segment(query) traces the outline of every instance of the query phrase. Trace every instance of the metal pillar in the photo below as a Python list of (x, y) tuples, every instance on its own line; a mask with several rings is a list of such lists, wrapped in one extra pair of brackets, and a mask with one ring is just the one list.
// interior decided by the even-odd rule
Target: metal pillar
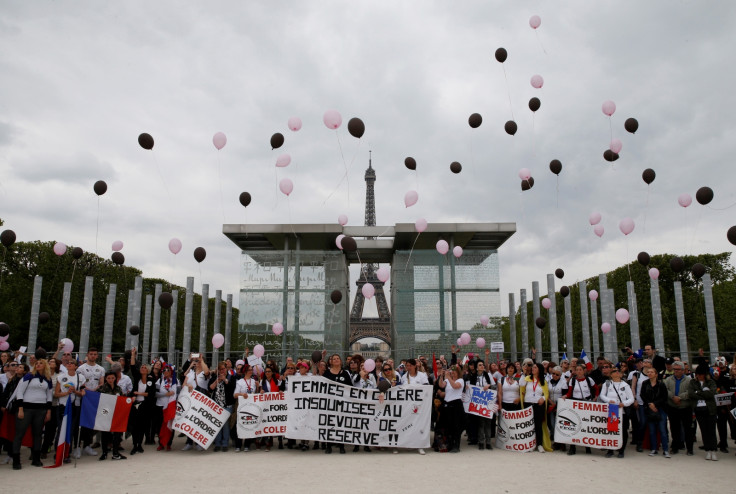
[(544, 358), (543, 354), (542, 335), (542, 329), (536, 325), (536, 321), (540, 316), (539, 281), (532, 281), (532, 304), (534, 327), (534, 348), (536, 348), (538, 360), (540, 361)]
[(560, 356), (557, 326), (556, 302), (555, 283), (555, 276), (552, 274), (547, 274), (547, 281), (548, 297), (550, 300), (551, 306), (548, 312), (548, 318), (550, 343), (551, 359), (559, 363)]
[[(173, 303), (169, 311), (169, 325), (168, 348), (167, 362), (173, 365), (177, 364), (175, 355), (176, 353), (176, 335), (178, 307), (178, 290), (172, 290)], [(188, 353), (183, 354), (188, 358)]]
[(590, 336), (590, 329), (587, 298), (587, 288), (585, 280), (578, 283), (581, 315), (581, 326), (583, 348), (587, 353), (592, 351)]
[(90, 334), (93, 292), (93, 286), (94, 278), (88, 275), (85, 279), (85, 286), (83, 302), (83, 308), (81, 325), (79, 347), (79, 354), (78, 358), (82, 361), (86, 360), (86, 354), (89, 347), (89, 338)]
[(712, 281), (709, 273), (706, 273), (702, 278), (706, 317), (710, 354), (710, 362), (715, 362), (715, 360), (719, 354), (719, 348), (716, 329), (716, 324), (713, 299), (712, 290)]
[(518, 357), (517, 344), (516, 317), (516, 313), (515, 300), (514, 293), (509, 293), (509, 327), (510, 331), (509, 335), (510, 347), (510, 358), (512, 362), (516, 361)]
[[(106, 356), (111, 354), (115, 308), (116, 290), (116, 284), (110, 284), (108, 294), (106, 300), (103, 335), (102, 355)], [(109, 369), (109, 365), (103, 358), (103, 365), (107, 371)]]
[(42, 276), (34, 276), (34, 282), (29, 329), (28, 342), (28, 352), (32, 354), (34, 353), (37, 347), (38, 325), (38, 321), (40, 309), (40, 303), (43, 279)]
[(681, 360), (682, 359), (686, 361), (688, 358), (688, 344), (686, 332), (685, 316), (682, 295), (682, 286), (680, 281), (676, 281), (674, 284), (674, 293), (676, 309), (676, 315), (678, 331)]
[(638, 312), (637, 301), (634, 283), (632, 280), (627, 283), (627, 294), (630, 319), (629, 318), (631, 344), (631, 348), (635, 351), (640, 348), (640, 339), (638, 319)]
[(185, 309), (183, 335), (182, 355), (183, 362), (187, 360), (191, 352), (191, 341), (192, 329), (193, 307), (194, 285), (194, 277), (187, 277), (187, 284), (185, 298)]
[(60, 322), (59, 331), (59, 340), (66, 338), (67, 333), (69, 310), (71, 291), (72, 286), (71, 282), (65, 282), (63, 290)]
[(526, 289), (520, 289), (520, 309), (521, 317), (520, 328), (522, 339), (522, 358), (529, 357), (528, 319), (527, 302), (526, 293)]
[[(661, 309), (660, 296), (658, 280), (650, 279), (650, 293), (652, 310), (653, 326), (654, 339), (656, 348), (660, 351), (661, 354), (664, 354), (665, 350)], [(645, 345), (650, 343), (645, 343)]]
[(207, 334), (208, 312), (209, 290), (209, 284), (202, 284), (201, 308), (199, 334), (199, 353), (202, 354), (203, 359), (207, 349)]

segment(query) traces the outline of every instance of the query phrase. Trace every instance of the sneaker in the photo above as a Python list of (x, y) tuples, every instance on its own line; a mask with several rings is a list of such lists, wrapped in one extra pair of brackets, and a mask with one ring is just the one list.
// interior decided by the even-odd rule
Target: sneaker
[(98, 448), (102, 445), (98, 442), (96, 442), (91, 446), (93, 449)]
[(203, 447), (198, 444), (196, 444), (195, 447), (196, 451), (203, 451), (204, 449)]
[(364, 446), (364, 452), (371, 452), (371, 448), (368, 446)]
[(455, 448), (454, 448), (449, 451), (451, 453), (459, 453), (459, 449)]
[(99, 458), (98, 461), (103, 461), (107, 459), (107, 453), (102, 453)]
[(241, 449), (236, 447), (235, 450), (235, 452), (240, 452), (241, 450)]
[(484, 450), (485, 448), (484, 443), (479, 443), (478, 448), (480, 450)]
[(182, 449), (182, 451), (188, 451), (194, 448), (192, 444), (186, 444)]
[(537, 449), (539, 453), (545, 453), (544, 447), (541, 445), (539, 445)]
[(82, 455), (82, 449), (80, 448), (76, 448), (71, 452), (70, 457), (74, 459), (80, 459)]
[(624, 458), (624, 454), (623, 452), (619, 452), (617, 456), (617, 458)]
[(694, 456), (694, 452), (691, 450), (689, 451), (687, 451), (686, 455), (689, 456)]
[(711, 455), (711, 460), (714, 461), (718, 461), (718, 459), (715, 451), (713, 451)]
[(270, 452), (270, 446), (266, 446), (265, 448), (265, 452)]
[(485, 448), (487, 450), (492, 450), (493, 448), (491, 443), (486, 443)]
[(607, 458), (611, 458), (613, 455), (613, 450), (609, 450), (606, 454), (605, 457)]
[(706, 455), (705, 459), (707, 460), (711, 460), (712, 458), (712, 454), (709, 450), (707, 453), (706, 451)]
[(1, 462), (0, 460), (0, 464), (4, 465), (12, 462), (12, 457), (10, 456), (6, 456), (8, 457), (3, 458)]
[(658, 454), (657, 450), (651, 450), (648, 456), (654, 456)]
[(331, 446), (327, 446), (325, 450), (325, 454), (332, 454), (332, 448)]
[(668, 458), (672, 458), (671, 457), (668, 451), (665, 451), (663, 454), (664, 457), (670, 459)]
[(118, 453), (118, 454), (112, 456), (112, 460), (125, 460), (128, 458), (124, 456), (123, 455)]
[(724, 446), (719, 448), (722, 453), (727, 454), (729, 453), (729, 451), (727, 447)]
[(340, 445), (339, 448), (339, 453), (342, 454), (346, 454), (346, 451), (344, 445)]
[(157, 451), (161, 451), (165, 449), (163, 445), (159, 445), (157, 448)]
[(425, 455), (426, 453), (424, 449), (420, 448), (419, 447), (418, 452), (421, 455)]
[(574, 449), (570, 449), (567, 451), (567, 455), (570, 456), (571, 456), (576, 454), (576, 450)]
[[(83, 449), (84, 453), (90, 456), (97, 456), (98, 454), (99, 453), (92, 448), (93, 447), (87, 446)], [(77, 458), (81, 457), (81, 453), (79, 453), (79, 455)]]
[(71, 463), (71, 458), (68, 457), (63, 459), (63, 463), (67, 464)]
[(244, 447), (242, 450), (242, 452), (248, 452), (249, 450), (249, 448), (248, 447)]
[(636, 447), (636, 451), (641, 453), (642, 451), (643, 453), (643, 449), (641, 445), (637, 445)]

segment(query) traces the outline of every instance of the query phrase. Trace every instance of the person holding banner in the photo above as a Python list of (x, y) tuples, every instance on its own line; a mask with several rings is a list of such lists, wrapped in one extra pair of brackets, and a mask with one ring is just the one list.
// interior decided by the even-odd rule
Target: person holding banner
[[(124, 460), (128, 458), (119, 453), (119, 447), (122, 437), (122, 433), (118, 432), (101, 431), (101, 441), (102, 453), (98, 461), (102, 461), (107, 460), (108, 446), (111, 442), (113, 451), (112, 460)], [(115, 371), (111, 370), (106, 372), (103, 385), (98, 388), (98, 392), (102, 394), (108, 394), (118, 396), (124, 396), (123, 392), (117, 384), (117, 376)]]
[(506, 376), (503, 380), (501, 393), (500, 394), (502, 399), (501, 402), (503, 410), (512, 411), (517, 411), (521, 409), (520, 400), (520, 387), (519, 382), (515, 379), (516, 367), (514, 363), (508, 363), (506, 367)]
[[(266, 366), (260, 383), (260, 392), (261, 394), (281, 391), (280, 390), (281, 381), (278, 379), (278, 375), (272, 366)], [(269, 436), (261, 440), (265, 442), (265, 451), (269, 452), (271, 447), (273, 447), (273, 436)], [(283, 449), (283, 440), (282, 436), (278, 436), (279, 449)]]
[(689, 386), (689, 393), (697, 421), (701, 431), (704, 448), (706, 452), (706, 460), (717, 461), (716, 450), (717, 443), (716, 436), (716, 420), (717, 408), (715, 400), (716, 385), (715, 381), (711, 378), (707, 364), (701, 363), (695, 370), (695, 378), (690, 381)]
[(549, 393), (548, 387), (544, 377), (545, 373), (542, 363), (535, 363), (531, 368), (531, 375), (521, 379), (519, 383), (522, 401), (525, 407), (530, 406), (533, 408), (534, 426), (537, 448), (540, 453), (545, 453), (546, 448), (545, 443), (549, 443), (549, 433), (547, 429), (546, 418), (546, 404), (548, 399)]
[(460, 368), (456, 365), (452, 365), (449, 370), (440, 373), (439, 378), (439, 386), (445, 393), (444, 403), (440, 412), (439, 421), (443, 424), (437, 427), (443, 427), (448, 433), (448, 445), (451, 453), (459, 453), (459, 449), (460, 443), (464, 410), (462, 400), (462, 395), (464, 382), (462, 379)]
[(15, 437), (13, 443), (13, 470), (21, 470), (20, 453), (21, 444), (27, 428), (31, 427), (33, 440), (32, 453), (32, 465), (39, 467), (43, 466), (40, 458), (41, 452), (43, 424), (50, 420), (51, 408), (53, 397), (50, 372), (46, 359), (40, 359), (35, 362), (32, 373), (26, 374), (19, 383), (15, 391), (15, 405), (17, 409), (15, 428)]
[[(407, 372), (401, 377), (401, 384), (408, 386), (417, 386), (430, 385), (427, 376), (424, 372), (419, 372), (418, 367), (418, 362), (413, 358), (406, 360), (405, 365)], [(425, 450), (422, 448), (418, 448), (417, 452), (421, 455), (425, 455)]]
[[(483, 417), (478, 417), (478, 446), (479, 450), (492, 450), (492, 446), (493, 426), (495, 421), (491, 418)], [(480, 387), (485, 391), (492, 389), (497, 391), (497, 403), (500, 403), (501, 394), (494, 378), (487, 372), (483, 361), (478, 361), (477, 366), (477, 376), (475, 384)]]
[(557, 449), (558, 445), (563, 452), (566, 445), (554, 443), (554, 432), (557, 414), (557, 404), (560, 399), (567, 394), (568, 388), (567, 380), (563, 376), (563, 369), (559, 366), (554, 366), (550, 371), (550, 379), (548, 385), (549, 392), (547, 409), (548, 429), (550, 432), (550, 438), (553, 443), (553, 449)]
[[(586, 367), (583, 363), (575, 367), (575, 376), (570, 379), (567, 395), (564, 397), (567, 398), (588, 401), (595, 401), (598, 395), (599, 391), (597, 386), (592, 379), (586, 376)], [(570, 445), (567, 455), (576, 455), (576, 445)], [(592, 454), (591, 447), (586, 447), (586, 454)]]
[[(626, 445), (628, 441), (628, 424), (626, 408), (633, 404), (635, 399), (629, 385), (624, 381), (622, 381), (622, 373), (619, 367), (612, 366), (610, 374), (611, 379), (606, 381), (602, 384), (599, 399), (602, 403), (614, 404), (618, 405), (620, 414), (623, 419), (622, 426), (622, 431), (623, 439), (621, 448), (618, 451), (618, 458), (623, 458)], [(609, 450), (606, 454), (607, 459), (613, 457), (613, 450)], [(612, 365), (609, 361), (607, 364)]]
[(670, 458), (669, 449), (669, 438), (667, 428), (667, 414), (665, 409), (668, 397), (667, 389), (662, 381), (658, 379), (658, 372), (654, 367), (650, 367), (647, 372), (650, 379), (642, 384), (641, 395), (645, 408), (645, 416), (649, 431), (650, 452), (648, 456), (653, 456), (657, 455), (657, 431), (660, 435), (660, 440), (665, 458)]
[(163, 450), (170, 451), (173, 440), (173, 433), (170, 423), (173, 419), (176, 407), (176, 395), (177, 383), (173, 368), (169, 365), (165, 365), (162, 370), (163, 374), (160, 379), (156, 382), (156, 389), (155, 393), (156, 399), (156, 414), (160, 416), (159, 441), (158, 452)]
[[(249, 364), (245, 363), (242, 367), (242, 377), (237, 380), (233, 394), (234, 399), (236, 400), (240, 397), (247, 398), (251, 394), (258, 393), (258, 382), (253, 377), (253, 369)], [(235, 441), (235, 452), (248, 452), (252, 441), (252, 439), (243, 439), (237, 438)]]
[[(185, 375), (183, 386), (187, 386), (190, 392), (195, 389), (204, 394), (208, 393), (207, 387), (209, 382), (210, 370), (199, 353), (193, 353), (190, 357), (190, 363)], [(185, 445), (182, 451), (186, 451), (190, 450), (194, 447), (194, 443), (191, 438), (187, 438)], [(198, 443), (196, 447), (197, 452), (204, 449)]]
[(66, 365), (67, 373), (59, 375), (54, 393), (59, 405), (56, 411), (58, 424), (62, 422), (67, 400), (72, 400), (72, 437), (68, 438), (73, 450), (72, 456), (77, 459), (81, 457), (81, 450), (79, 447), (79, 438), (78, 434), (81, 406), (81, 400), (86, 393), (86, 379), (81, 373), (77, 372), (77, 361), (73, 359), (68, 361)]
[[(215, 403), (229, 412), (232, 412), (232, 408), (235, 402), (234, 394), (235, 388), (235, 380), (229, 376), (226, 363), (223, 361), (217, 364), (217, 375), (211, 377), (208, 386), (210, 396)], [(229, 427), (227, 424), (221, 428), (214, 441), (215, 448), (214, 452), (222, 451), (227, 453), (229, 441)]]
[[(353, 383), (349, 373), (343, 369), (343, 365), (342, 360), (339, 354), (334, 354), (329, 358), (330, 366), (324, 373), (323, 377), (335, 382), (337, 382), (352, 387)], [(327, 443), (325, 451), (326, 454), (332, 454), (332, 443)], [(340, 454), (345, 454), (346, 452), (343, 444), (339, 444), (339, 450)]]

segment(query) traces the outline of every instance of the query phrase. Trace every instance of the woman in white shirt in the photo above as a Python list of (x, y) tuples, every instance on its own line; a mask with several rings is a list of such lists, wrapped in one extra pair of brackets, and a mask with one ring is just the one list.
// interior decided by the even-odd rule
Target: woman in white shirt
[(445, 391), (445, 401), (442, 409), (440, 413), (440, 419), (444, 415), (444, 422), (449, 433), (449, 445), (451, 453), (458, 453), (460, 444), (460, 436), (462, 428), (462, 421), (464, 412), (463, 405), (461, 400), (464, 382), (462, 378), (462, 373), (457, 365), (452, 365), (449, 370), (441, 373), (439, 377), (439, 387)]
[[(81, 411), (81, 399), (86, 394), (85, 387), (86, 379), (81, 373), (77, 372), (77, 361), (71, 358), (66, 365), (67, 372), (58, 375), (56, 385), (54, 389), (54, 396), (58, 401), (58, 408), (59, 412), (58, 419), (59, 424), (61, 424), (66, 406), (68, 400), (72, 400), (72, 437), (70, 441), (74, 449), (72, 456), (77, 459), (81, 457), (81, 450), (78, 443), (79, 439), (78, 429)], [(69, 463), (69, 452), (67, 452), (63, 462)], [(58, 433), (56, 439), (58, 442)]]
[[(244, 364), (241, 370), (243, 374), (241, 378), (237, 381), (233, 395), (236, 400), (236, 408), (240, 397), (247, 398), (251, 394), (257, 394), (259, 391), (259, 386), (257, 380), (253, 378), (253, 369), (249, 364)], [(237, 438), (235, 441), (235, 451), (238, 452), (242, 451), (245, 452), (249, 451), (250, 445), (253, 439), (245, 439)]]
[[(635, 399), (632, 391), (629, 385), (621, 379), (622, 375), (621, 370), (613, 365), (611, 372), (611, 379), (601, 385), (599, 400), (604, 403), (615, 404), (619, 406), (619, 421), (621, 422), (625, 413), (625, 408), (633, 404)], [(628, 441), (628, 427), (622, 427), (623, 440), (622, 446), (618, 451), (618, 458), (623, 458), (626, 445)], [(613, 450), (609, 450), (606, 455), (608, 459), (613, 456)]]
[(544, 428), (546, 425), (546, 403), (548, 395), (548, 389), (544, 378), (545, 372), (542, 363), (537, 363), (532, 366), (531, 375), (521, 379), (519, 384), (521, 392), (524, 398), (524, 407), (531, 406), (533, 410), (534, 426), (537, 446), (537, 450), (541, 453), (546, 452), (543, 445), (544, 439)]
[(515, 411), (521, 409), (520, 400), (520, 388), (519, 383), (514, 377), (516, 370), (515, 364), (509, 363), (506, 367), (506, 376), (502, 382), (502, 410)]

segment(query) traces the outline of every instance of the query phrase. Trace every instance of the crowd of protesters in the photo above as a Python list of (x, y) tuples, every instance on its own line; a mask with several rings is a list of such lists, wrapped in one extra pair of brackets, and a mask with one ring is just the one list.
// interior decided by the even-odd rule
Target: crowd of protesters
[[(377, 357), (374, 369), (366, 370), (364, 358), (358, 354), (343, 359), (339, 354), (303, 359), (287, 358), (281, 367), (273, 359), (260, 366), (247, 364), (248, 348), (240, 360), (224, 360), (210, 370), (202, 356), (194, 352), (178, 371), (160, 359), (150, 364), (140, 364), (135, 348), (115, 362), (108, 356), (109, 371), (98, 364), (99, 352), (91, 347), (81, 363), (61, 346), (48, 360), (42, 355), (0, 354), (0, 464), (22, 468), (21, 447), (30, 430), (30, 460), (32, 466), (43, 466), (43, 460), (55, 453), (64, 409), (70, 399), (73, 412), (71, 446), (64, 463), (86, 456), (123, 461), (126, 446), (130, 455), (144, 453), (144, 446), (152, 446), (159, 451), (171, 451), (175, 435), (166, 433), (166, 409), (184, 387), (201, 392), (232, 413), (240, 397), (247, 398), (251, 394), (286, 390), (291, 376), (318, 375), (337, 382), (366, 389), (381, 389), (403, 385), (433, 385), (432, 448), (439, 452), (459, 452), (464, 432), (469, 446), (492, 451), (497, 426), (496, 419), (467, 414), (463, 405), (469, 384), (496, 391), (498, 409), (512, 411), (532, 407), (538, 452), (565, 451), (568, 456), (577, 454), (576, 447), (554, 442), (555, 411), (560, 400), (573, 399), (620, 405), (623, 439), (621, 449), (605, 451), (605, 456), (623, 458), (628, 446), (652, 456), (694, 455), (696, 446), (703, 450), (707, 460), (717, 461), (717, 452), (728, 453), (728, 439), (736, 440), (736, 420), (731, 412), (736, 404), (717, 404), (715, 396), (736, 393), (736, 364), (720, 356), (712, 366), (701, 355), (692, 367), (676, 357), (664, 359), (650, 345), (637, 352), (629, 350), (615, 363), (598, 356), (595, 368), (588, 360), (563, 359), (558, 363), (527, 358), (520, 362), (489, 361), (489, 349), (484, 356), (469, 354), (459, 361), (457, 347), (451, 346), (451, 358), (426, 356), (398, 361)], [(81, 404), (88, 390), (130, 397), (133, 401), (127, 434), (99, 432), (79, 426)], [(284, 449), (346, 453), (346, 446), (352, 446), (352, 452), (360, 452), (361, 446), (302, 441), (285, 438), (238, 439), (234, 412), (214, 441), (214, 452)], [(185, 439), (181, 450), (203, 450), (190, 439)], [(696, 431), (699, 427), (701, 444), (696, 443)], [(124, 448), (124, 436), (132, 439)], [(362, 451), (367, 453), (373, 450), (364, 445)]]

